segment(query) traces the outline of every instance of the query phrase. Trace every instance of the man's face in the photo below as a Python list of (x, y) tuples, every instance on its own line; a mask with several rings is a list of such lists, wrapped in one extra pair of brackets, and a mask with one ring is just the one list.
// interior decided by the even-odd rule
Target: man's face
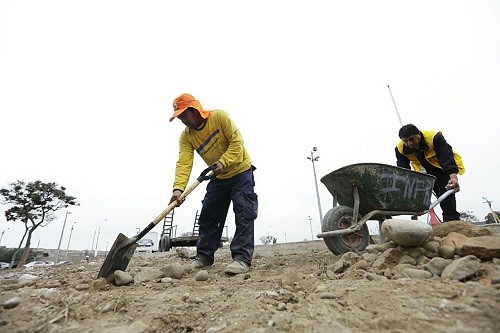
[(200, 124), (200, 118), (202, 123), (203, 119), (195, 109), (188, 108), (187, 110), (186, 110), (178, 116), (176, 117), (184, 123), (184, 125), (190, 128), (197, 128)]
[(415, 149), (418, 147), (421, 140), (421, 135), (419, 134), (414, 134), (410, 136), (405, 138), (400, 139), (403, 141), (404, 145), (410, 148)]

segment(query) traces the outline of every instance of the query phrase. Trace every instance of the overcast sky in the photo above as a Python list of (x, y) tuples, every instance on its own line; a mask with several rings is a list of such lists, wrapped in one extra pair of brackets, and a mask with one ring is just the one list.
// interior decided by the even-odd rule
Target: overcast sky
[[(315, 146), (320, 160), (315, 164), (323, 215), (332, 207), (332, 197), (319, 178), (345, 165), (367, 161), (395, 165), (394, 148), (398, 140), (399, 120), (387, 86), (389, 84), (402, 120), (428, 130), (441, 130), (448, 141), (462, 156), (467, 172), (459, 178), (462, 191), (457, 195), (458, 211), (470, 211), (482, 220), (490, 211), (482, 197), (490, 199), (494, 209), (500, 210), (500, 162), (498, 156), (500, 105), (500, 1), (250, 1), (0, 1), (0, 188), (16, 180), (54, 182), (66, 187), (68, 194), (77, 197), (80, 207), (70, 207), (61, 248), (66, 250), (72, 225), (71, 249), (90, 249), (97, 231), (101, 251), (111, 246), (119, 232), (131, 237), (150, 222), (169, 204), (178, 149), (178, 137), (184, 126), (179, 120), (169, 122), (172, 100), (182, 92), (192, 93), (206, 109), (222, 109), (228, 112), (240, 129), (255, 166), (256, 190), (259, 196), (259, 212), (254, 236), (274, 235), (279, 242), (303, 240), (320, 231), (320, 221), (311, 160), (306, 159)], [(206, 187), (202, 183), (174, 213), (179, 232), (190, 231)], [(57, 248), (66, 211), (61, 210), (56, 221), (36, 231), (32, 247)], [(0, 245), (17, 247), (24, 225), (6, 222), (1, 205), (0, 232), (4, 232)], [(196, 156), (191, 183), (206, 165)], [(228, 219), (230, 237), (235, 230), (232, 211)]]

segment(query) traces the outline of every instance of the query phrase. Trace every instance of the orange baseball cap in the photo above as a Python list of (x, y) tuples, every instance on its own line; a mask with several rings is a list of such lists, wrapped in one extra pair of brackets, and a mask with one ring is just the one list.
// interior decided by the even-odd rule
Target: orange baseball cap
[(170, 123), (175, 118), (184, 112), (187, 108), (192, 107), (199, 111), (200, 115), (205, 119), (209, 117), (209, 111), (203, 109), (199, 101), (195, 99), (192, 95), (185, 93), (177, 97), (173, 102), (173, 106), (174, 112), (170, 119)]

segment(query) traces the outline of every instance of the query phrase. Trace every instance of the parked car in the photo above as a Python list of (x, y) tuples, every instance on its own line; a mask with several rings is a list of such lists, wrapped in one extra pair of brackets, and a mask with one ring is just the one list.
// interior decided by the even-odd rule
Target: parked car
[(29, 268), (31, 268), (44, 267), (48, 265), (43, 261), (33, 261), (29, 263), (24, 265), (24, 267)]
[(5, 262), (0, 262), (0, 269), (8, 269), (10, 266), (10, 264)]
[(52, 261), (45, 261), (46, 266), (53, 266), (55, 263)]

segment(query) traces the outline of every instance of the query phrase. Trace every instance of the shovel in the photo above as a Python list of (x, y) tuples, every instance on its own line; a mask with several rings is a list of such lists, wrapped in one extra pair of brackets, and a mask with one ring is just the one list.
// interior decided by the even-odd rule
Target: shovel
[[(105, 259), (97, 277), (98, 278), (103, 277), (107, 278), (117, 270), (123, 271), (127, 268), (128, 264), (131, 259), (134, 252), (138, 245), (136, 242), (146, 235), (150, 231), (169, 213), (177, 206), (178, 202), (174, 201), (168, 205), (168, 207), (155, 218), (147, 227), (134, 237), (128, 238), (124, 234), (120, 233), (114, 243)], [(215, 175), (209, 172), (215, 168), (215, 164), (205, 169), (200, 175), (181, 195), (180, 200), (184, 199), (189, 194), (203, 181), (211, 178)]]

